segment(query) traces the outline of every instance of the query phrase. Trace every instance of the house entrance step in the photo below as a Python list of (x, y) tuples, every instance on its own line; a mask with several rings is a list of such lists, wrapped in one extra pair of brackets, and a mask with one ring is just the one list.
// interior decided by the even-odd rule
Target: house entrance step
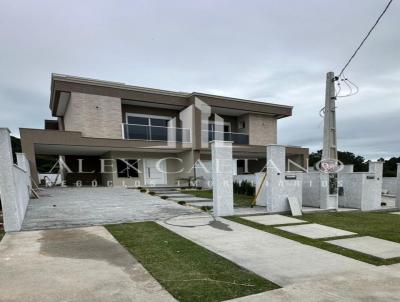
[(150, 191), (160, 191), (177, 190), (186, 188), (188, 187), (176, 186), (143, 186), (142, 189), (148, 189)]
[(156, 194), (157, 195), (172, 194), (180, 194), (181, 192), (182, 191), (174, 190), (161, 190), (157, 191), (156, 189), (156, 191), (150, 190), (150, 192), (152, 192)]
[(183, 197), (171, 198), (171, 200), (176, 201), (193, 202), (212, 202), (212, 200), (208, 198), (205, 198), (192, 196), (190, 197)]
[(199, 202), (191, 202), (185, 203), (188, 205), (197, 207), (201, 207), (205, 206), (209, 207), (213, 207), (213, 202), (211, 201), (201, 201)]
[(159, 193), (155, 194), (161, 197), (172, 198), (178, 198), (193, 197), (192, 195), (179, 193), (170, 193), (158, 194)]

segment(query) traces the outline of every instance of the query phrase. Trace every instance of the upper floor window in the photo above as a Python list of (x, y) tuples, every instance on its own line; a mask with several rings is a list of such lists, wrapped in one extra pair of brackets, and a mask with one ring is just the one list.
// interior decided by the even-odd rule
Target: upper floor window
[(125, 136), (130, 139), (156, 140), (167, 141), (168, 139), (168, 131), (169, 121), (172, 119), (169, 117), (137, 114), (127, 113), (126, 116), (126, 123), (128, 124), (125, 128), (126, 133)]
[(168, 127), (168, 124), (171, 118), (167, 117), (155, 116), (147, 116), (141, 115), (127, 114), (126, 119), (128, 124), (132, 124), (150, 126), (157, 126)]

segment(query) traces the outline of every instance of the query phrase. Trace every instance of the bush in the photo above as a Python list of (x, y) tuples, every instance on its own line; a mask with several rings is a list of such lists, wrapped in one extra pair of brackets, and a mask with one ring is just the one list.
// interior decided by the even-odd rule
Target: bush
[(178, 204), (183, 205), (187, 204), (186, 203), (185, 201), (178, 201)]
[(233, 185), (233, 192), (236, 194), (238, 194), (250, 196), (254, 196), (255, 194), (255, 187), (252, 183), (245, 180), (246, 181), (243, 181), (239, 184), (238, 182), (234, 182)]
[(203, 211), (208, 211), (212, 210), (212, 207), (210, 206), (202, 206), (200, 209)]

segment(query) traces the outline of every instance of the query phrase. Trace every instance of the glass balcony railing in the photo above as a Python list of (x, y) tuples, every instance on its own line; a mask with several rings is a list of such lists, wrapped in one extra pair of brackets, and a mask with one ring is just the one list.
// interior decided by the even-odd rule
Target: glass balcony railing
[(122, 124), (123, 138), (126, 139), (134, 139), (152, 141), (180, 142), (181, 143), (191, 143), (191, 129), (183, 128), (168, 127), (158, 126), (154, 126), (135, 124)]
[(249, 143), (249, 138), (248, 134), (240, 133), (229, 132), (213, 131), (202, 130), (203, 133), (207, 133), (206, 136), (208, 136), (208, 142), (215, 140), (231, 141), (235, 144), (239, 144), (248, 145)]

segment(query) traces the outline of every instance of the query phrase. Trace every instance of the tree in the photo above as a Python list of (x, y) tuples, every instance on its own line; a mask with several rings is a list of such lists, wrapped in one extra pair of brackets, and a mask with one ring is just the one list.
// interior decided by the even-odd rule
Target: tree
[[(354, 172), (367, 172), (368, 170), (368, 162), (362, 156), (356, 155), (354, 153), (347, 151), (338, 151), (338, 158), (342, 163), (346, 165), (353, 164), (354, 166)], [(317, 163), (322, 159), (322, 150), (318, 150), (317, 152), (314, 152), (309, 155), (309, 166), (313, 166)]]
[(384, 163), (383, 171), (384, 177), (396, 177), (397, 173), (397, 163), (400, 163), (400, 157), (393, 157), (388, 160), (385, 160)]

